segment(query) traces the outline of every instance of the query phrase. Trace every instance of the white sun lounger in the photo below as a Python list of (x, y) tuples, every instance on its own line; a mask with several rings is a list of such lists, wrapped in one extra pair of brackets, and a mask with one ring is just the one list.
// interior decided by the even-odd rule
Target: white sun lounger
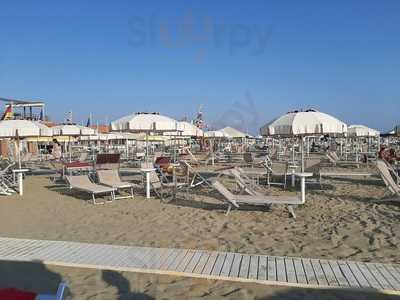
[(287, 205), (289, 212), (294, 218), (296, 217), (293, 208), (294, 204), (295, 205), (305, 204), (301, 199), (297, 197), (287, 196), (278, 196), (256, 195), (236, 195), (229, 191), (222, 183), (215, 179), (211, 184), (226, 200), (228, 204), (228, 208), (226, 214), (227, 216), (233, 207), (239, 208), (240, 205), (263, 206), (269, 206), (273, 204)]
[(81, 175), (77, 176), (65, 176), (66, 179), (69, 184), (70, 188), (86, 192), (92, 195), (92, 198), (93, 204), (104, 204), (104, 202), (97, 202), (96, 199), (96, 195), (106, 194), (110, 194), (111, 200), (105, 202), (112, 202), (115, 198), (115, 188), (109, 187), (104, 186), (93, 183), (89, 178), (88, 175)]
[(377, 168), (379, 171), (381, 176), (389, 191), (393, 194), (397, 196), (396, 198), (388, 199), (383, 199), (383, 201), (400, 201), (400, 187), (394, 179), (393, 176), (397, 177), (398, 175), (391, 168), (386, 161), (382, 160), (383, 159), (378, 159), (377, 162)]
[(97, 170), (97, 174), (98, 178), (100, 184), (110, 187), (111, 187), (117, 190), (129, 190), (130, 194), (129, 196), (123, 196), (115, 197), (115, 199), (134, 198), (134, 188), (137, 187), (134, 183), (126, 182), (122, 181), (120, 177), (117, 169), (111, 169), (109, 170)]

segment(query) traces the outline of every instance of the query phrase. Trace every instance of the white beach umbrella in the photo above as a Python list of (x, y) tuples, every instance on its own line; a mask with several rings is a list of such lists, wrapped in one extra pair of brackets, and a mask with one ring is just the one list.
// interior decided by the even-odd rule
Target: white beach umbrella
[(168, 132), (164, 134), (167, 135), (171, 135), (187, 137), (200, 137), (204, 136), (204, 132), (200, 129), (194, 125), (188, 122), (184, 121), (179, 121), (178, 124), (178, 132)]
[(229, 136), (225, 133), (219, 130), (215, 130), (217, 131), (208, 131), (204, 132), (204, 137), (209, 138), (229, 138)]
[(7, 138), (13, 138), (20, 137), (18, 138), (29, 137), (52, 136), (52, 130), (48, 127), (41, 123), (32, 121), (24, 120), (5, 120), (0, 122), (0, 137)]
[[(75, 137), (88, 136), (92, 136), (97, 134), (96, 130), (91, 128), (79, 125), (73, 124), (63, 124), (56, 126), (52, 127), (54, 137), (55, 136), (66, 136), (70, 137), (75, 136)], [(69, 137), (69, 139), (69, 160), (72, 161), (72, 154), (71, 141)]]
[(262, 135), (267, 136), (279, 135), (282, 136), (301, 136), (319, 134), (343, 134), (347, 132), (347, 125), (343, 122), (330, 115), (313, 110), (308, 110), (310, 111), (290, 112), (282, 116), (263, 126), (260, 130)]
[(63, 124), (56, 126), (52, 127), (53, 133), (53, 135), (58, 136), (85, 136), (96, 135), (96, 130), (91, 128), (79, 125), (73, 124)]
[(246, 138), (248, 135), (234, 128), (228, 126), (224, 128), (219, 130), (231, 138)]
[(135, 114), (129, 115), (119, 119), (111, 123), (112, 130), (115, 131), (145, 132), (171, 132), (178, 131), (178, 122), (175, 120), (169, 117), (154, 113), (137, 113)]
[(313, 110), (309, 110), (305, 111), (301, 111), (289, 112), (269, 123), (263, 126), (260, 130), (261, 134), (265, 136), (297, 136), (301, 137), (301, 159), (302, 163), (301, 170), (304, 171), (304, 137), (317, 134), (345, 134), (347, 131), (347, 125), (343, 122), (330, 115)]
[(380, 132), (363, 125), (350, 125), (348, 128), (348, 130), (347, 135), (350, 137), (378, 137), (380, 134)]
[[(5, 120), (0, 122), (0, 138), (11, 138), (15, 140), (16, 150), (18, 157), (18, 165), (21, 170), (21, 157), (20, 148), (21, 150), (20, 140), (21, 138), (32, 137), (38, 137), (45, 136), (47, 137), (52, 135), (52, 131), (46, 126), (38, 122), (31, 121), (25, 120)], [(23, 193), (22, 173), (18, 173), (19, 181), (19, 192), (22, 197)]]

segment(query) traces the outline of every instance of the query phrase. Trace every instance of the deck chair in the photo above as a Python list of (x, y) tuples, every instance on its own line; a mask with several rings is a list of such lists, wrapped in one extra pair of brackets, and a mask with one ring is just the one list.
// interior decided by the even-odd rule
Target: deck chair
[(355, 161), (348, 161), (340, 160), (336, 153), (337, 152), (327, 152), (326, 155), (326, 157), (329, 161), (331, 163), (335, 166), (354, 166), (358, 168), (360, 167), (360, 163)]
[[(268, 171), (267, 174), (267, 184), (270, 188), (271, 185), (275, 185), (282, 186), (284, 190), (285, 188), (286, 190), (287, 183), (288, 167), (288, 163), (286, 162), (277, 162), (273, 163), (268, 161), (265, 161), (263, 165)], [(282, 178), (282, 181), (275, 181), (272, 179), (277, 178)], [(278, 170), (277, 166), (281, 166), (282, 167)]]
[(132, 198), (133, 200), (134, 196), (134, 188), (139, 186), (132, 183), (122, 181), (120, 177), (117, 169), (111, 169), (109, 170), (97, 170), (97, 175), (99, 183), (106, 186), (111, 187), (117, 190), (117, 191), (124, 190), (129, 190), (130, 194), (129, 196), (121, 196), (115, 197), (116, 200), (121, 199)]
[(232, 168), (225, 171), (227, 175), (233, 177), (238, 187), (240, 188), (241, 192), (245, 192), (250, 195), (256, 196), (262, 194), (257, 191), (256, 192), (256, 188), (252, 180), (244, 173), (243, 172), (241, 168)]
[(290, 214), (293, 218), (297, 218), (294, 212), (293, 206), (303, 204), (302, 200), (297, 197), (281, 196), (257, 195), (238, 195), (234, 194), (227, 189), (222, 183), (215, 179), (211, 184), (225, 199), (228, 205), (226, 214), (227, 216), (233, 207), (239, 208), (240, 205), (263, 206), (269, 206), (275, 204), (286, 205)]
[(165, 202), (169, 202), (174, 199), (175, 199), (176, 193), (177, 191), (181, 190), (188, 185), (186, 183), (172, 182), (166, 182), (163, 180), (161, 180), (156, 171), (152, 171), (151, 173), (150, 171), (150, 184), (154, 192), (161, 200)]
[[(76, 176), (64, 176), (69, 184), (70, 189), (74, 189), (85, 192), (91, 194), (93, 204), (103, 204), (106, 202), (112, 202), (115, 198), (115, 188), (111, 187), (108, 187), (96, 184), (91, 181), (88, 175), (80, 175)], [(110, 200), (102, 202), (97, 202), (96, 195), (101, 195), (110, 194)]]
[(207, 182), (207, 179), (194, 169), (188, 162), (184, 160), (183, 160), (179, 162), (186, 168), (187, 175), (186, 173), (186, 175), (189, 189), (190, 188), (194, 188), (204, 184)]
[(0, 170), (0, 194), (8, 196), (16, 192), (14, 188), (14, 183), (12, 179), (11, 171), (14, 166), (15, 166), (15, 162), (9, 162), (8, 160), (4, 160), (5, 165), (4, 166), (2, 170)]
[(387, 162), (381, 159), (377, 159), (377, 168), (388, 190), (393, 194), (397, 196), (396, 198), (388, 199), (382, 199), (382, 201), (400, 201), (400, 187), (394, 179), (394, 177), (397, 178), (398, 176), (394, 171), (388, 164)]

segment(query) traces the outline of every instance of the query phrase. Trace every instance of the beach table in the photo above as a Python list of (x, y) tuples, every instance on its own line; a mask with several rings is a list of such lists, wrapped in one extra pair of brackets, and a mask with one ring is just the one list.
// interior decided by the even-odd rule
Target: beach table
[(150, 176), (151, 172), (153, 172), (157, 170), (154, 168), (142, 168), (140, 169), (143, 174), (145, 174), (146, 182), (145, 181), (146, 198), (149, 199), (151, 198), (150, 191)]

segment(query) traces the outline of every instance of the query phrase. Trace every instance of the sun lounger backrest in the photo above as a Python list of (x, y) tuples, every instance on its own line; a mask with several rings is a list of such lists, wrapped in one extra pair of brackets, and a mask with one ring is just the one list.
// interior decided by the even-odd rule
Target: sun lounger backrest
[(160, 179), (155, 171), (151, 171), (153, 172), (150, 172), (150, 182), (153, 187), (153, 188), (158, 189), (162, 187), (162, 185)]
[(229, 191), (226, 187), (222, 185), (222, 183), (217, 180), (213, 182), (212, 181), (212, 186), (229, 202), (237, 206), (235, 199), (235, 195)]
[(80, 175), (76, 176), (66, 176), (66, 178), (69, 183), (71, 187), (77, 187), (77, 188), (81, 187), (85, 187), (92, 186), (93, 184), (87, 175)]
[(336, 152), (332, 151), (331, 153), (331, 157), (336, 161), (340, 160), (339, 159), (339, 158)]
[(108, 184), (112, 184), (121, 183), (121, 181), (117, 170), (113, 169), (115, 170), (97, 170), (97, 173), (99, 180), (100, 183)]
[(380, 173), (383, 180), (391, 192), (395, 193), (399, 195), (400, 195), (400, 188), (394, 180), (390, 172), (388, 167), (384, 161), (380, 159), (378, 160), (377, 161), (377, 167)]

